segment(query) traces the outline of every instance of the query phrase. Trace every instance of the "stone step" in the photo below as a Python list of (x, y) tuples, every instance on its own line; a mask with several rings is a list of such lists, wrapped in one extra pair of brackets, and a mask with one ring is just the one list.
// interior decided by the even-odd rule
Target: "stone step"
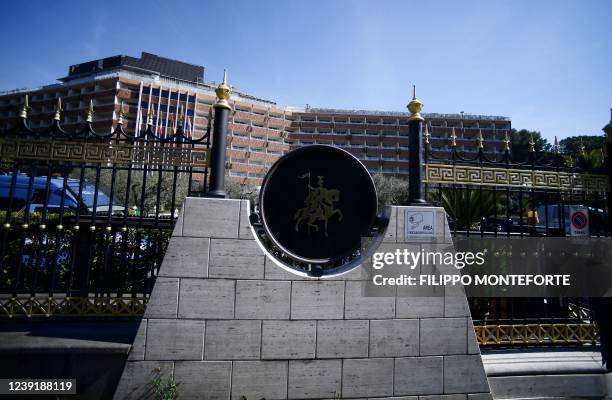
[(563, 375), (539, 375), (517, 376), (497, 376), (488, 378), (493, 397), (495, 399), (521, 399), (566, 398), (578, 398), (601, 399), (605, 398), (608, 392), (605, 374), (567, 374)]

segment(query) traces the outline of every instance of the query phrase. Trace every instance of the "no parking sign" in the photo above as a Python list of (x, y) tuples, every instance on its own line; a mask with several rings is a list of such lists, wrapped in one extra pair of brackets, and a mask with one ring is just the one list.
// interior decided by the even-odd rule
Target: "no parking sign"
[(588, 210), (586, 207), (576, 206), (570, 206), (570, 235), (573, 237), (585, 237), (589, 236), (589, 225)]

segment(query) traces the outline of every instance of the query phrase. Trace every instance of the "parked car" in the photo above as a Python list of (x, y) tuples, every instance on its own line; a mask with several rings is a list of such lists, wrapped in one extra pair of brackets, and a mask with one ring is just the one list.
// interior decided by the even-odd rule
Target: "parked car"
[[(27, 208), (29, 212), (43, 211), (46, 202), (48, 212), (57, 212), (62, 206), (66, 210), (78, 211), (106, 215), (111, 209), (110, 197), (98, 188), (96, 206), (94, 211), (94, 200), (96, 192), (95, 186), (88, 182), (80, 183), (79, 179), (66, 179), (66, 189), (63, 194), (64, 179), (60, 177), (50, 177), (49, 182), (49, 189), (47, 197), (47, 177), (43, 176), (34, 177), (30, 191), (30, 177), (26, 175), (17, 175), (12, 200), (12, 210), (15, 211)], [(9, 198), (13, 175), (0, 175), (0, 210), (7, 210), (10, 202)], [(112, 215), (124, 215), (124, 207), (113, 201), (112, 210)], [(81, 186), (81, 195), (79, 198), (79, 186)], [(28, 199), (28, 192), (31, 193)], [(63, 195), (63, 206), (62, 203), (62, 193)]]

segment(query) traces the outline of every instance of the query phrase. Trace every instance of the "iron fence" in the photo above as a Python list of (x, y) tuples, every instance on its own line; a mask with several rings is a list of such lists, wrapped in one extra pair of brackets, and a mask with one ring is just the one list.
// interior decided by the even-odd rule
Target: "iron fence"
[[(424, 136), (424, 190), (429, 201), (446, 209), (453, 236), (522, 237), (570, 236), (570, 211), (573, 206), (587, 207), (591, 236), (610, 236), (610, 179), (604, 164), (587, 168), (583, 147), (575, 159), (562, 155), (556, 139), (552, 152), (536, 152), (534, 138), (529, 140), (527, 157), (523, 160), (514, 159), (510, 150), (510, 141), (507, 132), (503, 141), (504, 149), (496, 154), (485, 151), (485, 140), (480, 132), (476, 142), (477, 150), (467, 155), (458, 151), (455, 128), (448, 138), (448, 151), (432, 150), (429, 129), (426, 125)], [(588, 299), (564, 298), (470, 298), (469, 302), (476, 329), (476, 335), (481, 346), (592, 345), (598, 341), (597, 329), (592, 317)]]
[(177, 128), (157, 131), (153, 128), (154, 115), (150, 110), (143, 130), (130, 133), (124, 129), (123, 103), (119, 108), (116, 124), (108, 133), (97, 132), (93, 127), (93, 104), (89, 107), (83, 128), (74, 132), (66, 132), (61, 125), (61, 103), (59, 99), (51, 127), (43, 131), (29, 129), (27, 97), (17, 127), (0, 135), (0, 217), (2, 221), (0, 252), (0, 316), (11, 317), (59, 314), (66, 315), (141, 315), (150, 293), (178, 214), (178, 209), (185, 196), (199, 196), (206, 192), (212, 114), (208, 114), (208, 131), (198, 138), (182, 128), (182, 111), (177, 114)]

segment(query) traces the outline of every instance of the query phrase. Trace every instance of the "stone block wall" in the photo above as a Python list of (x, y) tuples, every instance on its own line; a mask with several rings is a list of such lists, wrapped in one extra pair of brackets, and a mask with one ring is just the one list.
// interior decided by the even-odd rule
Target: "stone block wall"
[[(363, 271), (359, 268), (338, 278), (314, 279), (300, 277), (282, 269), (264, 255), (253, 236), (248, 220), (248, 202), (243, 200), (187, 198), (172, 237), (144, 317), (114, 399), (151, 398), (154, 377), (173, 378), (178, 385), (179, 399), (298, 399), (427, 399), (469, 400), (490, 399), (489, 389), (465, 297), (407, 297), (398, 290), (395, 297), (365, 297), (362, 292)], [(403, 208), (394, 207), (385, 238), (387, 242), (403, 242)], [(445, 238), (449, 237), (444, 211), (437, 208), (437, 232)]]

